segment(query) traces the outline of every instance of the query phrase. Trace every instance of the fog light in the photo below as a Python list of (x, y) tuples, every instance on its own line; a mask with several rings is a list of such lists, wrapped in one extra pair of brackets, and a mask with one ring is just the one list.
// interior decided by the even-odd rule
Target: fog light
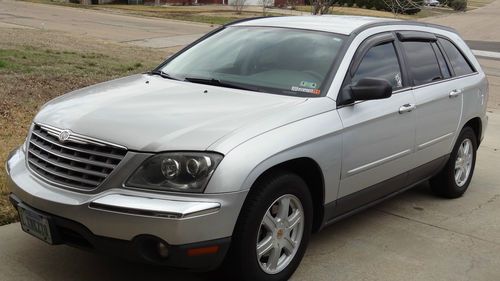
[(164, 243), (162, 242), (158, 242), (157, 247), (157, 251), (159, 256), (163, 258), (167, 258), (169, 254), (168, 246)]

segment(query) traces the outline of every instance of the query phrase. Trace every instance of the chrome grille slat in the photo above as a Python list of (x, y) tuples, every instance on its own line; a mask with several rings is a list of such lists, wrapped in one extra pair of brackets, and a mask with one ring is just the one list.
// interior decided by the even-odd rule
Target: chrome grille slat
[[(32, 171), (49, 181), (59, 185), (64, 188), (86, 191), (90, 191), (98, 187), (118, 165), (125, 156), (127, 149), (123, 147), (81, 135), (73, 133), (69, 131), (70, 138), (64, 142), (59, 141), (59, 134), (62, 134), (63, 130), (50, 126), (39, 124), (35, 124), (32, 130), (27, 151), (27, 162)], [(64, 133), (68, 133), (67, 129)]]
[(32, 149), (28, 150), (33, 156), (54, 166), (56, 166), (69, 170), (73, 170), (80, 173), (87, 174), (103, 178), (104, 178), (108, 177), (106, 173), (98, 172), (75, 167), (73, 166), (57, 162), (45, 157), (41, 154), (37, 152)]
[(71, 176), (69, 176), (65, 174), (53, 171), (47, 168), (42, 166), (41, 164), (37, 163), (31, 159), (28, 159), (29, 163), (46, 172), (47, 173), (55, 175), (61, 177), (67, 178), (74, 181), (77, 181), (91, 185), (97, 185), (100, 183), (97, 181), (93, 181)]
[(96, 151), (92, 151), (80, 148), (72, 147), (64, 145), (53, 140), (47, 138), (36, 132), (33, 132), (32, 135), (34, 135), (52, 144), (66, 149), (73, 150), (84, 153), (93, 154), (99, 156), (113, 158), (119, 160), (120, 160), (124, 157), (120, 155), (109, 154)]
[(53, 151), (36, 142), (36, 141), (31, 140), (30, 143), (45, 151), (54, 155), (58, 157), (67, 159), (73, 161), (77, 161), (85, 163), (91, 165), (99, 166), (101, 167), (113, 169), (115, 168), (115, 165), (104, 163), (94, 161), (83, 158), (79, 158), (74, 156), (58, 152)]

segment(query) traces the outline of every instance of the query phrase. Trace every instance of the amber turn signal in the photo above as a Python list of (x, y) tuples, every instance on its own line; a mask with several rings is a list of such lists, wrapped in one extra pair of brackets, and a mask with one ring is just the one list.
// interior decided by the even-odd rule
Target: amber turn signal
[(218, 252), (219, 248), (219, 246), (210, 246), (208, 247), (196, 248), (188, 249), (187, 254), (189, 256), (197, 256), (209, 254), (214, 254)]

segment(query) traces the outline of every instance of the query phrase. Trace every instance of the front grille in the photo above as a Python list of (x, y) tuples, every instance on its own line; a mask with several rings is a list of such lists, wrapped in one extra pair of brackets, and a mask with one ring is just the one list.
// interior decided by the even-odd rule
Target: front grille
[(27, 159), (29, 167), (40, 176), (58, 184), (71, 188), (88, 191), (97, 188), (108, 176), (116, 167), (124, 157), (127, 152), (126, 148), (89, 138), (72, 132), (66, 141), (60, 141), (58, 136), (64, 131), (50, 126), (35, 124), (30, 137), (28, 151)]

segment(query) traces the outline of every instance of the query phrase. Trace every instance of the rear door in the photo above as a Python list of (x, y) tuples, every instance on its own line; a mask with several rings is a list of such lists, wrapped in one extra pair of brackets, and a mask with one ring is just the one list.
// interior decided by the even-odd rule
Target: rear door
[(413, 167), (412, 162), (415, 133), (415, 113), (410, 109), (416, 104), (410, 88), (406, 82), (406, 75), (401, 64), (402, 60), (395, 44), (395, 36), (391, 33), (386, 33), (369, 38), (359, 47), (352, 62), (343, 86), (354, 85), (362, 78), (384, 78), (393, 86), (393, 93), (391, 97), (386, 99), (361, 101), (337, 108), (344, 127), (343, 136), (342, 169), (340, 187), (336, 210), (336, 215), (340, 215), (354, 208), (381, 197), (398, 189), (405, 185), (407, 178), (407, 171)]
[[(418, 32), (399, 32), (398, 36), (405, 55), (409, 77), (416, 103), (416, 143), (415, 162), (418, 167), (449, 153), (460, 120), (462, 107), (462, 94), (464, 87), (457, 80), (453, 79), (454, 73), (449, 65), (436, 36), (430, 33)], [(422, 175), (414, 175), (419, 178)]]

